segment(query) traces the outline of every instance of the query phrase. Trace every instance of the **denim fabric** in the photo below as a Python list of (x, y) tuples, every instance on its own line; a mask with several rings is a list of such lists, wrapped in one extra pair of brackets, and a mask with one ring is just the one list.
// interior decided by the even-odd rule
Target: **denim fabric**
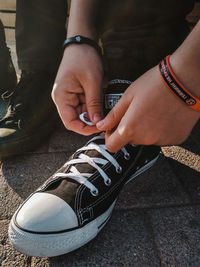
[(16, 45), (19, 67), (20, 69), (33, 70), (46, 70), (55, 71), (59, 65), (62, 54), (62, 45), (66, 35), (67, 2), (67, 0), (17, 0), (16, 25)]
[(102, 1), (100, 10), (105, 9), (104, 13), (99, 13), (99, 20), (102, 23), (96, 23), (102, 33), (102, 40), (104, 48), (105, 58), (107, 76), (109, 80), (118, 78), (131, 80), (133, 81), (152, 67), (158, 64), (161, 59), (167, 55), (173, 53), (178, 46), (184, 41), (190, 30), (185, 18), (188, 13), (193, 9), (195, 1), (191, 0), (167, 0), (169, 1), (163, 0), (128, 0), (124, 1), (118, 0), (109, 0), (105, 1)]
[(183, 19), (192, 10), (194, 6), (195, 0), (158, 0), (107, 0), (99, 2), (99, 10), (96, 22), (96, 24), (100, 31), (103, 32), (112, 28), (125, 28), (141, 26), (148, 25), (153, 25), (167, 23), (174, 21), (178, 21), (179, 19)]
[[(141, 44), (146, 53), (152, 53), (151, 49), (146, 49), (147, 45), (143, 43), (148, 41), (147, 36), (150, 35), (152, 39), (154, 35), (160, 33), (163, 37), (162, 29), (162, 24), (164, 28), (169, 25), (164, 38), (168, 38), (167, 34), (173, 33), (173, 37), (170, 35), (170, 49), (173, 50), (186, 34), (184, 19), (187, 13), (191, 11), (194, 5), (194, 0), (143, 0), (100, 0), (96, 18), (99, 31), (104, 34), (106, 42), (111, 41), (115, 43), (119, 40), (123, 41), (124, 37), (127, 41), (130, 39), (140, 39), (140, 42), (135, 42), (134, 49), (141, 48)], [(56, 70), (59, 64), (62, 54), (62, 45), (66, 35), (65, 27), (67, 12), (67, 0), (17, 0), (16, 33), (16, 43), (18, 59), (20, 69), (33, 70)], [(173, 39), (178, 31), (183, 29), (183, 33), (178, 34), (176, 45), (172, 47)], [(148, 56), (152, 58), (156, 52), (156, 47), (155, 45), (154, 53)], [(160, 47), (164, 41), (163, 38), (160, 44)], [(166, 48), (161, 54), (165, 54)], [(131, 36), (127, 37), (128, 33)], [(149, 45), (154, 45), (154, 42)], [(167, 48), (168, 42), (165, 45)]]

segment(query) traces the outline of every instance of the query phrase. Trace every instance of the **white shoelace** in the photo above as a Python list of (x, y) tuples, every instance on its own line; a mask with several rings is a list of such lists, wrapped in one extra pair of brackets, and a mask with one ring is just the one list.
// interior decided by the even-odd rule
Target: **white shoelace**
[[(91, 157), (83, 153), (78, 154), (78, 158), (70, 160), (69, 162), (65, 163), (63, 167), (68, 167), (66, 166), (82, 163), (86, 163), (88, 164), (98, 171), (103, 179), (105, 184), (110, 187), (111, 181), (111, 180), (99, 165), (104, 165), (108, 163), (109, 161), (115, 168), (117, 173), (121, 173), (122, 172), (122, 168), (113, 156), (106, 150), (106, 146), (103, 144), (97, 144), (93, 142), (96, 140), (104, 139), (104, 137), (102, 136), (97, 136), (90, 140), (90, 143), (87, 145), (76, 151), (79, 152), (83, 151), (81, 152), (92, 150), (96, 150), (106, 159), (100, 158)], [(97, 196), (98, 194), (98, 190), (92, 183), (88, 181), (88, 178), (92, 176), (94, 174), (92, 173), (80, 173), (75, 166), (71, 166), (69, 170), (71, 172), (67, 173), (56, 173), (54, 177), (56, 178), (58, 177), (69, 178), (81, 184), (84, 184), (90, 191), (93, 196)], [(127, 161), (130, 157), (130, 156), (126, 149), (124, 147), (120, 150), (124, 153), (124, 157)]]

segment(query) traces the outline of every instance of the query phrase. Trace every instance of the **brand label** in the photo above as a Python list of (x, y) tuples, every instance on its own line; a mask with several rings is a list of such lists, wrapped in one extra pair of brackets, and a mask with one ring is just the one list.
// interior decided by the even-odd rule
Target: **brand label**
[(116, 104), (120, 99), (123, 94), (105, 94), (105, 107), (106, 109), (110, 109), (111, 110)]

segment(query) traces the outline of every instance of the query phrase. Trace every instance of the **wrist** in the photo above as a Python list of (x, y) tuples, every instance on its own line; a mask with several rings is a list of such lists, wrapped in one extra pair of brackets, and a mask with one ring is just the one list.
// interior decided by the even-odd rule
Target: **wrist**
[(200, 48), (199, 50), (200, 42), (200, 21), (199, 21), (193, 30), (183, 43), (173, 54), (170, 59), (170, 63), (175, 74), (189, 91), (197, 97), (200, 98), (200, 74), (199, 76), (200, 70)]
[(170, 64), (175, 74), (188, 91), (198, 98), (200, 98), (200, 74), (199, 76), (200, 65), (196, 61), (191, 58), (184, 57), (184, 56), (176, 52), (170, 58)]
[(68, 28), (67, 34), (67, 38), (70, 38), (74, 36), (80, 35), (86, 37), (95, 41), (98, 42), (98, 36), (96, 30), (91, 27), (87, 27), (80, 29), (80, 27), (75, 28), (75, 27), (71, 28)]
[(97, 42), (90, 38), (88, 38), (84, 36), (80, 35), (77, 35), (66, 39), (64, 42), (63, 47), (64, 49), (69, 46), (73, 44), (80, 45), (86, 44), (94, 48), (101, 58), (102, 54), (102, 50), (100, 46), (99, 46)]

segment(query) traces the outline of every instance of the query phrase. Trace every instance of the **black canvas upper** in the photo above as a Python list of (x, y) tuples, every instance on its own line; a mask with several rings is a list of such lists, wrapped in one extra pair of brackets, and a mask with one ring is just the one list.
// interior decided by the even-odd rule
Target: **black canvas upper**
[[(70, 205), (77, 215), (80, 227), (81, 226), (104, 213), (115, 200), (118, 196), (125, 183), (129, 180), (130, 176), (139, 168), (143, 166), (148, 162), (154, 159), (160, 153), (160, 148), (155, 146), (139, 146), (135, 147), (127, 144), (126, 149), (130, 156), (129, 160), (124, 158), (124, 154), (121, 150), (114, 154), (113, 155), (122, 168), (122, 172), (117, 173), (115, 167), (109, 162), (102, 167), (101, 167), (112, 181), (109, 186), (104, 183), (104, 181), (99, 172), (88, 164), (76, 164), (76, 167), (80, 172), (89, 173), (93, 172), (92, 176), (88, 179), (99, 191), (99, 196), (93, 196), (88, 188), (69, 178), (54, 177), (54, 175), (47, 180), (36, 192), (44, 192), (56, 195)], [(81, 152), (93, 157), (99, 157), (99, 152), (95, 151), (91, 151)], [(58, 172), (62, 172), (69, 173), (70, 166), (66, 166), (68, 167), (59, 169)], [(76, 158), (79, 153), (75, 153), (71, 158)]]

